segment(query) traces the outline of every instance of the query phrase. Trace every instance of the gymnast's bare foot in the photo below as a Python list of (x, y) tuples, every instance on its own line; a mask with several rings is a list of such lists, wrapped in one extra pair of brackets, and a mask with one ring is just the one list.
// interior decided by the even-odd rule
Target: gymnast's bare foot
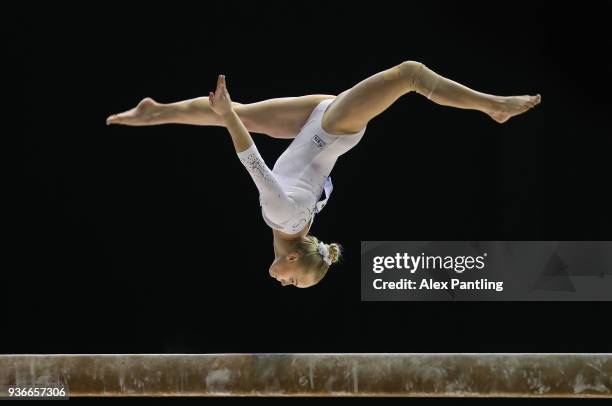
[(113, 124), (117, 124), (133, 126), (141, 126), (154, 124), (156, 119), (160, 114), (159, 106), (161, 105), (151, 98), (145, 98), (134, 108), (125, 112), (109, 116), (106, 121), (107, 125)]
[(500, 97), (497, 110), (485, 111), (492, 119), (499, 123), (504, 123), (514, 116), (524, 113), (541, 102), (541, 96), (538, 94), (534, 96), (524, 95), (526, 96), (518, 96)]

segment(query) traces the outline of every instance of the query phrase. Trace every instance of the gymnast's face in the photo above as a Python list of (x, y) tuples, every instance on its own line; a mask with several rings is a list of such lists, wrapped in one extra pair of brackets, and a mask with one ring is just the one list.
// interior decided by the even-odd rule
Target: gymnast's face
[(269, 270), (270, 276), (278, 280), (281, 284), (283, 286), (293, 285), (299, 288), (304, 288), (312, 286), (315, 284), (313, 277), (305, 273), (302, 266), (300, 264), (300, 252), (295, 251), (285, 255), (276, 257)]

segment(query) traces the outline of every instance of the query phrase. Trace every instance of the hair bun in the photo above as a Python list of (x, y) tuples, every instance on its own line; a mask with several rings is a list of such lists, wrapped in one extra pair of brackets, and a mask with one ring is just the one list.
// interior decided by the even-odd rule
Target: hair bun
[(339, 244), (335, 243), (330, 243), (332, 244), (328, 244), (329, 255), (329, 259), (330, 259), (332, 264), (338, 262), (341, 256), (341, 247)]

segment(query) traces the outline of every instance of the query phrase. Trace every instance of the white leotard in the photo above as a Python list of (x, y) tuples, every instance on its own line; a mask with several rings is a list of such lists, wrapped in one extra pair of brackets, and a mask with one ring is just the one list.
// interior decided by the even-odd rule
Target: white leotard
[[(253, 179), (259, 191), (263, 218), (269, 227), (290, 234), (296, 234), (309, 224), (314, 215), (322, 210), (333, 189), (330, 174), (339, 156), (351, 149), (362, 139), (367, 126), (357, 133), (346, 135), (332, 135), (322, 130), (321, 123), (324, 112), (334, 99), (326, 99), (317, 105), (298, 134), (276, 162), (272, 171), (269, 169), (254, 144), (246, 150), (238, 153), (238, 157)], [(326, 195), (325, 199), (319, 200), (324, 191)]]

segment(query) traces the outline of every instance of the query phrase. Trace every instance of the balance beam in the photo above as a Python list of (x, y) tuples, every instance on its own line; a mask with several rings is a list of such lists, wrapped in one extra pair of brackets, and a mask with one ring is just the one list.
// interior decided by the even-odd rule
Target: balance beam
[(612, 397), (612, 354), (493, 354), (378, 353), (374, 354), (206, 354), (92, 355), (0, 355), (0, 387), (57, 386), (65, 386), (70, 397), (79, 396), (373, 396), (457, 397)]

